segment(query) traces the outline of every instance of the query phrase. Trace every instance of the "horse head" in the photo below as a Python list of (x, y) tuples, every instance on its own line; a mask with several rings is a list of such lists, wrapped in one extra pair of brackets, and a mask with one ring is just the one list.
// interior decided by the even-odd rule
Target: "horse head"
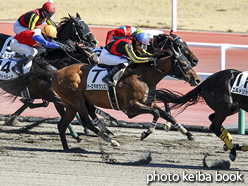
[(77, 12), (76, 17), (74, 17), (69, 14), (69, 18), (67, 17), (62, 18), (62, 20), (59, 24), (58, 32), (57, 37), (59, 41), (68, 39), (69, 38), (76, 42), (80, 44), (83, 44), (89, 47), (95, 48), (98, 42), (94, 36), (91, 32), (87, 24), (83, 21), (78, 13)]
[(179, 47), (184, 56), (188, 59), (193, 67), (196, 66), (199, 60), (196, 56), (189, 48), (186, 42), (178, 36), (174, 34), (171, 33), (174, 31), (170, 30), (172, 31), (168, 34), (170, 35), (161, 34), (154, 36), (153, 41), (153, 46), (156, 48), (164, 49), (165, 50), (169, 48), (169, 41), (170, 39), (173, 43), (174, 47), (177, 51), (178, 52), (177, 48)]
[(175, 47), (174, 42), (170, 42), (169, 47), (172, 53), (171, 60), (173, 74), (172, 76), (176, 77), (176, 78), (185, 80), (187, 82), (192, 86), (196, 86), (200, 84), (201, 80), (200, 78), (194, 70), (193, 67), (192, 63), (184, 56), (179, 46), (178, 45), (175, 50)]

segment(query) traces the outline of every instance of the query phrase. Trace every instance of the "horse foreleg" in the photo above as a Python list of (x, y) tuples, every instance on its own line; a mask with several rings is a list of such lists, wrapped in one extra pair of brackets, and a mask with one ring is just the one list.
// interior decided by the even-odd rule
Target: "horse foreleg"
[(120, 144), (116, 141), (111, 138), (102, 132), (97, 129), (92, 123), (88, 115), (87, 107), (86, 106), (83, 102), (79, 102), (81, 103), (80, 107), (77, 108), (80, 116), (81, 120), (84, 120), (85, 122), (85, 126), (89, 129), (91, 130), (100, 137), (107, 142), (110, 142), (112, 146), (120, 146)]
[(42, 107), (47, 107), (49, 105), (49, 101), (47, 101), (43, 99), (42, 101), (44, 102), (40, 103), (35, 103), (34, 105), (33, 101), (34, 101), (33, 99), (31, 103), (29, 100), (29, 104), (28, 107), (31, 109)]
[(153, 120), (150, 125), (147, 131), (144, 131), (141, 135), (140, 139), (141, 141), (148, 137), (151, 133), (153, 133), (156, 127), (157, 123), (157, 121), (160, 116), (158, 109), (154, 108), (151, 107), (138, 102), (130, 107), (127, 111), (127, 113), (135, 113), (137, 114), (129, 115), (127, 116), (130, 118), (131, 118), (140, 114), (149, 113), (153, 115)]
[(99, 109), (98, 109), (92, 104), (88, 101), (86, 99), (86, 105), (88, 112), (90, 116), (93, 120), (92, 122), (100, 128), (100, 130), (108, 135), (110, 135), (108, 134), (114, 135), (113, 133), (106, 128), (105, 123), (98, 118), (96, 114), (96, 112), (100, 113), (103, 117), (109, 117), (106, 115), (108, 114), (104, 112)]
[[(166, 132), (170, 132), (169, 131), (172, 125), (172, 123), (168, 121), (164, 124), (164, 128)], [(170, 109), (169, 104), (164, 102), (165, 111), (169, 114), (171, 115), (171, 113)]]
[[(231, 143), (232, 141), (232, 137), (230, 133), (222, 126), (221, 128), (221, 132), (226, 138), (227, 136), (227, 138)], [(223, 149), (226, 151), (229, 149), (226, 144), (224, 144)]]
[(186, 129), (178, 122), (171, 116), (172, 115), (164, 111), (159, 107), (155, 104), (154, 103), (154, 107), (156, 107), (157, 108), (159, 112), (161, 117), (166, 120), (170, 123), (173, 124), (174, 128), (175, 128), (183, 134), (187, 136), (188, 140), (195, 140), (195, 138), (192, 133), (191, 133)]
[[(218, 120), (216, 119), (218, 119), (215, 115), (215, 117), (212, 124), (210, 126), (210, 130), (215, 133), (217, 137), (218, 137), (224, 142), (228, 149), (230, 149), (229, 158), (233, 161), (235, 161), (236, 157), (236, 150), (233, 145), (231, 141), (222, 133), (221, 128), (218, 124), (219, 122), (217, 122)], [(220, 126), (221, 125), (225, 118), (225, 116), (220, 122)]]
[(82, 121), (78, 113), (76, 113), (76, 118), (81, 126), (84, 127), (84, 133), (87, 135), (92, 135), (92, 131), (88, 129), (85, 125), (85, 121)]
[(15, 122), (17, 122), (16, 120), (18, 116), (20, 116), (21, 113), (27, 108), (28, 108), (28, 106), (30, 102), (30, 101), (34, 101), (33, 98), (32, 100), (24, 101), (23, 107), (22, 105), (15, 113), (11, 115), (11, 118), (7, 121), (5, 121), (5, 125), (15, 125)]
[[(65, 113), (64, 107), (62, 103), (59, 98), (55, 96), (55, 97), (52, 98), (52, 100), (57, 111), (60, 115), (62, 118)], [(70, 125), (69, 123), (68, 128), (72, 137), (78, 141), (76, 142), (80, 142), (83, 140), (78, 136), (77, 132), (76, 132), (71, 124)]]
[(69, 149), (66, 139), (65, 132), (68, 126), (72, 121), (75, 117), (77, 111), (71, 106), (67, 105), (66, 106), (66, 111), (64, 115), (62, 117), (57, 126), (59, 131), (60, 136), (63, 148), (65, 151), (69, 150)]
[(118, 120), (113, 117), (107, 113), (97, 108), (95, 108), (95, 113), (103, 117), (105, 120), (110, 121), (110, 123), (114, 124), (115, 125), (119, 125)]

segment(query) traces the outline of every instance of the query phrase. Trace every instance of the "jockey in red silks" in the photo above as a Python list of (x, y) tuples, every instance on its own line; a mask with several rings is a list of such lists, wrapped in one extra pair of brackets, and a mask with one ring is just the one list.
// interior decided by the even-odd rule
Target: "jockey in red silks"
[(110, 42), (115, 41), (117, 40), (131, 37), (133, 33), (134, 34), (138, 29), (139, 28), (132, 26), (122, 26), (118, 28), (113, 30), (108, 31), (107, 36), (105, 43), (105, 45), (109, 44)]
[[(110, 43), (104, 47), (99, 57), (101, 62), (104, 64), (111, 65), (116, 65), (109, 72), (102, 80), (104, 82), (110, 86), (114, 85), (112, 77), (120, 70), (123, 69), (131, 63), (129, 62), (140, 63), (155, 62), (154, 56), (153, 58), (151, 54), (146, 51), (147, 47), (148, 44), (149, 46), (149, 37), (146, 33), (141, 30), (137, 30), (134, 37), (133, 37), (122, 39), (117, 40)], [(145, 53), (151, 56), (152, 57), (141, 57), (140, 55), (144, 54)], [(129, 59), (125, 58), (128, 57)]]
[(32, 59), (35, 56), (46, 51), (45, 47), (54, 49), (59, 48), (65, 49), (64, 48), (66, 47), (63, 44), (54, 42), (53, 38), (56, 38), (57, 34), (57, 30), (54, 26), (50, 25), (46, 25), (42, 30), (38, 28), (31, 30), (27, 30), (20, 33), (13, 37), (15, 38), (11, 40), (10, 46), (12, 50), (16, 52), (21, 54), (25, 54), (17, 63), (15, 66), (13, 66), (11, 70), (16, 74), (18, 75), (22, 75), (23, 73), (22, 66)]
[(38, 26), (44, 23), (44, 21), (46, 21), (48, 25), (53, 25), (51, 26), (57, 27), (55, 23), (53, 22), (51, 18), (55, 12), (55, 6), (54, 4), (50, 2), (47, 2), (43, 4), (42, 8), (33, 10), (26, 13), (19, 17), (19, 18), (14, 24), (13, 29), (16, 35), (26, 30), (32, 30), (36, 28)]

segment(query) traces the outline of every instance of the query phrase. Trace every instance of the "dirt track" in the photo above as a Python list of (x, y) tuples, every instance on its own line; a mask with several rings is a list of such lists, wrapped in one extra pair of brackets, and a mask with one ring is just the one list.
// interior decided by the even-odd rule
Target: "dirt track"
[[(163, 185), (167, 183), (171, 183), (177, 185), (191, 185), (192, 182), (183, 179), (183, 170), (188, 174), (196, 175), (200, 173), (206, 176), (211, 174), (212, 182), (204, 182), (203, 185), (222, 185), (225, 183), (215, 181), (217, 171), (222, 175), (226, 174), (230, 175), (243, 174), (242, 178), (245, 182), (236, 182), (237, 185), (248, 183), (248, 173), (247, 152), (239, 152), (236, 161), (232, 163), (230, 170), (221, 170), (204, 168), (202, 161), (206, 152), (211, 153), (206, 162), (210, 165), (216, 160), (223, 159), (228, 160), (228, 153), (222, 150), (223, 142), (211, 133), (199, 133), (193, 132), (198, 141), (188, 141), (185, 136), (178, 132), (172, 131), (168, 133), (162, 130), (158, 130), (143, 141), (138, 140), (143, 129), (135, 129), (108, 127), (115, 135), (114, 139), (120, 142), (121, 147), (115, 149), (99, 138), (86, 136), (80, 133), (83, 139), (83, 143), (77, 143), (71, 136), (67, 135), (69, 146), (72, 150), (71, 152), (63, 152), (56, 125), (52, 124), (43, 124), (27, 133), (21, 134), (15, 133), (20, 127), (28, 124), (23, 122), (20, 126), (3, 126), (3, 122), (0, 123), (1, 133), (0, 138), (1, 142), (0, 149), (0, 186), (25, 186), (30, 185), (34, 186), (38, 185), (55, 186), (68, 185), (101, 186), (105, 185), (122, 186), (136, 186), (147, 185), (147, 173), (151, 177), (155, 172), (160, 175), (165, 174), (177, 174), (181, 179), (177, 182), (154, 182), (150, 185)], [(109, 158), (118, 162), (114, 164), (106, 163), (101, 157), (101, 146), (105, 153), (109, 154)], [(142, 165), (138, 165), (137, 161), (148, 156), (150, 151), (152, 160), (149, 164)], [(233, 135), (234, 141), (241, 144), (247, 140), (248, 136), (240, 135)], [(76, 131), (82, 131), (82, 126), (75, 126)], [(197, 185), (202, 184), (202, 182), (193, 182)], [(234, 185), (233, 181), (227, 184)]]

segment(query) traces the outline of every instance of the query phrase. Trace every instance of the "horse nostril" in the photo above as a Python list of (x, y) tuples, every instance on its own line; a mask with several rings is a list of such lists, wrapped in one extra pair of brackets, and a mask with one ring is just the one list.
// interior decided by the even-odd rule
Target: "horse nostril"
[(202, 82), (200, 79), (196, 79), (196, 83), (199, 84)]

